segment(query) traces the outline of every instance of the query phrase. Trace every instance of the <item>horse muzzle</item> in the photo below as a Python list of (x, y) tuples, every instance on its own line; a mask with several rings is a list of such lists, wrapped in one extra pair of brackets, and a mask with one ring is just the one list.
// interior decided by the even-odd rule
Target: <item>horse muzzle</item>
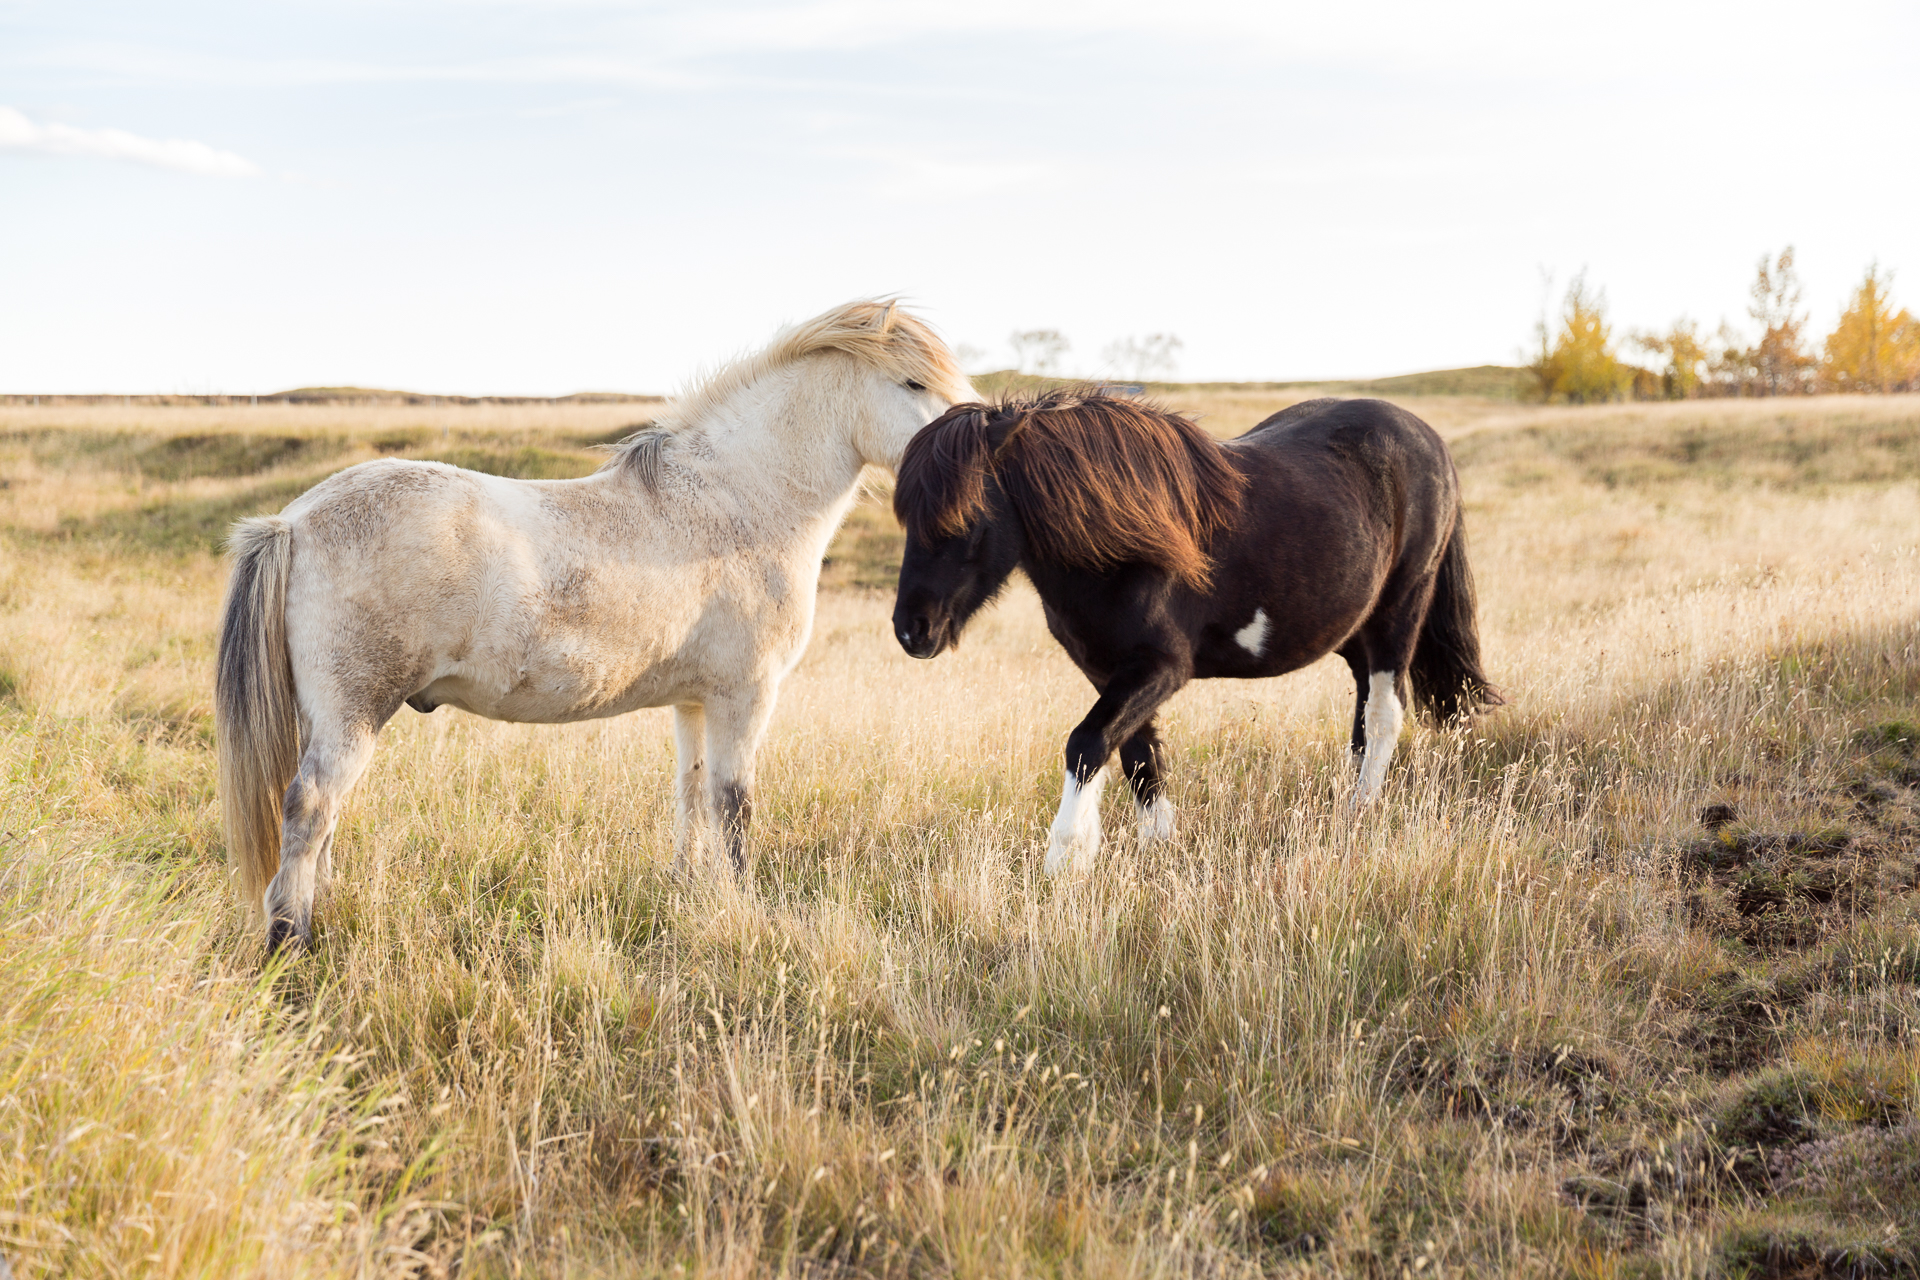
[(925, 614), (916, 614), (905, 617), (895, 616), (895, 635), (905, 652), (918, 659), (930, 659), (937, 656), (948, 647), (947, 629), (944, 619), (937, 621)]

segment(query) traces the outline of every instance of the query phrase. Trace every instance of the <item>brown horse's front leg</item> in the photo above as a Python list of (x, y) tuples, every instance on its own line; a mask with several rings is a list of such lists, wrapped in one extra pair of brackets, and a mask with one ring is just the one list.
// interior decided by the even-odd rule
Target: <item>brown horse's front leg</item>
[(1070, 735), (1066, 747), (1062, 802), (1050, 831), (1045, 870), (1055, 876), (1068, 868), (1085, 870), (1100, 847), (1101, 833), (1098, 805), (1105, 778), (1105, 766), (1115, 747), (1130, 740), (1150, 723), (1159, 706), (1191, 678), (1191, 664), (1158, 652), (1145, 654), (1118, 670), (1107, 682), (1100, 699)]
[(1164, 752), (1154, 723), (1151, 719), (1120, 745), (1121, 770), (1132, 788), (1135, 804), (1139, 839), (1144, 844), (1170, 839), (1174, 833), (1175, 814), (1164, 788)]

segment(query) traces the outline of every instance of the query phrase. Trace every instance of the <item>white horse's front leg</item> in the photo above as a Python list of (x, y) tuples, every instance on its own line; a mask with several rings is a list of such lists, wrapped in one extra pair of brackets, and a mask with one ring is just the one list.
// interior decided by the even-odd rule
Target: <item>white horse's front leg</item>
[(764, 687), (739, 691), (724, 699), (714, 699), (707, 704), (707, 740), (710, 774), (709, 784), (712, 806), (722, 841), (738, 875), (746, 875), (746, 835), (751, 822), (755, 756), (773, 711), (777, 686), (770, 683)]
[(688, 870), (690, 857), (696, 854), (711, 823), (706, 793), (706, 713), (703, 704), (685, 703), (674, 706), (674, 737), (676, 760), (675, 800), (674, 869), (683, 874)]
[(1395, 750), (1404, 719), (1402, 706), (1396, 692), (1397, 672), (1370, 672), (1367, 700), (1364, 711), (1365, 748), (1352, 806), (1356, 811), (1372, 803), (1382, 791), (1387, 771)]
[(1099, 805), (1107, 774), (1104, 766), (1083, 784), (1078, 781), (1070, 769), (1065, 775), (1060, 808), (1050, 830), (1049, 847), (1043, 868), (1049, 876), (1057, 876), (1069, 868), (1078, 871), (1090, 868), (1100, 846), (1102, 836)]

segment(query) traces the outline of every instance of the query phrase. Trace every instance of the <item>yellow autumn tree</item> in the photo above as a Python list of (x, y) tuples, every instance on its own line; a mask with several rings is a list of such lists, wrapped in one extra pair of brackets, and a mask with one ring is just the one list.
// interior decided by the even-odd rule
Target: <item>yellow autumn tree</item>
[(1883, 392), (1920, 389), (1920, 323), (1904, 308), (1895, 312), (1889, 294), (1892, 272), (1882, 272), (1876, 263), (1870, 266), (1832, 333), (1826, 339), (1820, 369), (1821, 381), (1834, 391)]
[(1632, 371), (1615, 357), (1603, 290), (1588, 290), (1583, 272), (1570, 281), (1557, 327), (1550, 329), (1544, 316), (1536, 327), (1537, 354), (1527, 367), (1535, 379), (1537, 393), (1545, 402), (1598, 403), (1622, 398), (1632, 381)]
[(1703, 389), (1703, 373), (1710, 359), (1707, 344), (1693, 320), (1682, 316), (1666, 333), (1644, 332), (1636, 334), (1632, 340), (1636, 347), (1656, 357), (1664, 367), (1658, 371), (1659, 397), (1666, 399), (1687, 399), (1699, 396)]

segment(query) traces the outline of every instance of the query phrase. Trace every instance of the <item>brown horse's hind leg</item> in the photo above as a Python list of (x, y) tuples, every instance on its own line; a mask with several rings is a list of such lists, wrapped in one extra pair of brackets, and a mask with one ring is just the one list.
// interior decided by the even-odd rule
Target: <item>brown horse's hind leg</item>
[(1342, 652), (1355, 676), (1360, 703), (1356, 710), (1354, 744), (1360, 753), (1359, 774), (1351, 803), (1356, 810), (1371, 804), (1383, 791), (1387, 772), (1404, 722), (1407, 693), (1406, 675), (1433, 592), (1432, 577), (1408, 584), (1395, 599), (1384, 596), (1356, 636)]
[(1350, 749), (1357, 762), (1366, 748), (1365, 711), (1368, 695), (1368, 662), (1364, 646), (1356, 641), (1350, 641), (1337, 652), (1348, 664), (1356, 686), (1356, 700), (1350, 742)]
[(285, 797), (279, 870), (266, 891), (264, 905), (268, 921), (268, 946), (270, 954), (286, 944), (304, 948), (309, 939), (315, 892), (329, 856), (334, 825), (343, 800), (372, 758), (375, 737), (370, 730), (361, 730), (314, 736), (303, 753), (300, 768)]

